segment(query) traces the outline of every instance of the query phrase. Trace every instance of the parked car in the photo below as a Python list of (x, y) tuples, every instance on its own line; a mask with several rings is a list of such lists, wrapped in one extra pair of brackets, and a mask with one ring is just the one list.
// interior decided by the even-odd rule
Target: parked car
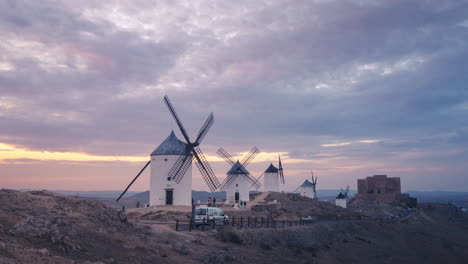
[(206, 223), (210, 223), (214, 221), (219, 222), (225, 221), (229, 221), (229, 217), (225, 215), (223, 211), (220, 209), (215, 207), (201, 206), (195, 209), (195, 217), (194, 222), (198, 224), (205, 222)]
[(305, 221), (314, 221), (315, 219), (315, 217), (309, 216), (305, 216), (300, 220)]

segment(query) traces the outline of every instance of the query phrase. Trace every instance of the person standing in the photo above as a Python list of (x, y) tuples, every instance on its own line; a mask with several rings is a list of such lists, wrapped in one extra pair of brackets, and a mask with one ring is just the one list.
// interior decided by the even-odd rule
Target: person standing
[(243, 204), (244, 202), (244, 208), (246, 208), (246, 202), (244, 200)]
[(213, 207), (216, 207), (216, 199), (217, 198), (213, 197)]
[(211, 207), (212, 200), (210, 196), (208, 199), (208, 207)]

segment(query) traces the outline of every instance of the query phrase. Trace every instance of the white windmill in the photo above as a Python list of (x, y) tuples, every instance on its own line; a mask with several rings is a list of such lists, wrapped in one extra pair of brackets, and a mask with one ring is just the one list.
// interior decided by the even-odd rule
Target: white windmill
[(175, 120), (186, 143), (179, 140), (172, 131), (168, 137), (150, 154), (151, 158), (126, 188), (116, 201), (120, 200), (130, 187), (147, 167), (151, 162), (150, 195), (150, 206), (163, 205), (191, 205), (192, 181), (192, 158), (211, 191), (215, 191), (220, 184), (207, 161), (199, 146), (214, 122), (214, 115), (211, 113), (201, 128), (194, 142), (191, 142), (189, 137), (168, 97), (165, 95), (164, 100), (171, 114)]
[(249, 189), (253, 186), (258, 190), (261, 185), (254, 181), (245, 167), (259, 152), (258, 148), (254, 147), (241, 161), (234, 162), (234, 160), (230, 154), (222, 148), (219, 148), (217, 152), (219, 156), (223, 158), (230, 166), (231, 164), (231, 169), (227, 173), (225, 180), (221, 183), (220, 188), (221, 191), (226, 191), (226, 200), (230, 202), (249, 201)]
[(263, 175), (264, 179), (264, 190), (265, 192), (269, 191), (278, 192), (282, 191), (282, 188), (285, 183), (283, 169), (280, 156), (279, 157), (278, 164), (278, 168), (276, 167), (271, 163), (264, 173), (258, 177), (255, 181), (257, 183), (260, 179)]
[(342, 189), (336, 198), (335, 203), (338, 206), (342, 206), (340, 207), (346, 208), (347, 206), (348, 199), (349, 185), (348, 185), (345, 191)]
[(317, 200), (316, 189), (317, 177), (314, 178), (314, 175), (312, 170), (311, 172), (312, 178), (312, 182), (308, 181), (308, 179), (307, 179), (293, 192), (297, 192), (297, 190), (300, 194), (300, 195), (313, 199)]

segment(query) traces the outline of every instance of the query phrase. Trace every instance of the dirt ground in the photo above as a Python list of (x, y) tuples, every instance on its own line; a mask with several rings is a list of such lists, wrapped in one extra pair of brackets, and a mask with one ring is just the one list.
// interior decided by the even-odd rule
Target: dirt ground
[[(168, 225), (141, 225), (126, 215), (103, 205), (99, 202), (67, 197), (43, 191), (19, 193), (1, 190), (0, 195), (0, 263), (151, 263), (344, 263), (468, 263), (468, 218), (456, 208), (448, 205), (432, 204), (421, 204), (417, 212), (407, 220), (388, 223), (376, 222), (341, 223), (318, 223), (310, 226), (302, 227), (251, 229), (234, 229), (228, 228), (216, 230), (187, 232), (176, 232)], [(329, 207), (334, 205), (298, 200), (294, 197), (276, 194), (264, 198), (277, 200), (280, 205), (275, 205), (277, 215), (300, 213), (302, 205), (312, 208), (302, 208), (305, 213), (340, 214), (355, 214), (354, 211)], [(256, 214), (262, 210), (253, 206), (250, 213)], [(184, 216), (186, 212), (173, 212)], [(165, 213), (158, 212), (161, 218)], [(135, 212), (127, 212), (129, 216)]]
[[(217, 207), (221, 209), (230, 217), (234, 217), (238, 219), (241, 217), (247, 218), (248, 217), (267, 218), (271, 215), (278, 220), (283, 220), (298, 221), (304, 216), (327, 217), (352, 217), (362, 215), (366, 215), (360, 213), (355, 210), (345, 209), (328, 202), (315, 200), (295, 194), (287, 194), (283, 193), (267, 192), (256, 196), (254, 199), (248, 202), (246, 208), (236, 208), (231, 204), (227, 205), (218, 203)], [(185, 221), (190, 218), (191, 207), (171, 206), (158, 206), (160, 207), (140, 208), (129, 209), (127, 212), (129, 219), (140, 221), (155, 221), (166, 222), (170, 221), (174, 222), (177, 219)]]

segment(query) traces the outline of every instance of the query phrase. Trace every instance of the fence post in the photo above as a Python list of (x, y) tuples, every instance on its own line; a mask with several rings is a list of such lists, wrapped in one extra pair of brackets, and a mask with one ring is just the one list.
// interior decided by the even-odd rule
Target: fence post
[(179, 219), (176, 219), (176, 223), (175, 227), (176, 231), (178, 231), (179, 223)]
[(190, 216), (189, 223), (189, 232), (193, 231), (192, 230), (192, 219)]
[(243, 218), (241, 215), (240, 222), (240, 226), (242, 229), (243, 225)]
[(283, 220), (283, 227), (285, 227), (285, 220)]
[(255, 228), (257, 228), (257, 220), (258, 220), (256, 216), (255, 218)]
[(265, 218), (261, 217), (261, 227), (265, 226), (264, 225), (264, 219)]
[(213, 224), (212, 229), (215, 229), (216, 225), (216, 219), (213, 218)]
[(235, 225), (235, 216), (233, 216), (232, 221), (232, 227), (236, 226)]
[(248, 216), (248, 217), (247, 221), (248, 219), (247, 224), (248, 229), (250, 226), (250, 216)]
[(207, 219), (203, 218), (202, 227), (202, 231), (204, 231), (205, 227), (205, 220)]

